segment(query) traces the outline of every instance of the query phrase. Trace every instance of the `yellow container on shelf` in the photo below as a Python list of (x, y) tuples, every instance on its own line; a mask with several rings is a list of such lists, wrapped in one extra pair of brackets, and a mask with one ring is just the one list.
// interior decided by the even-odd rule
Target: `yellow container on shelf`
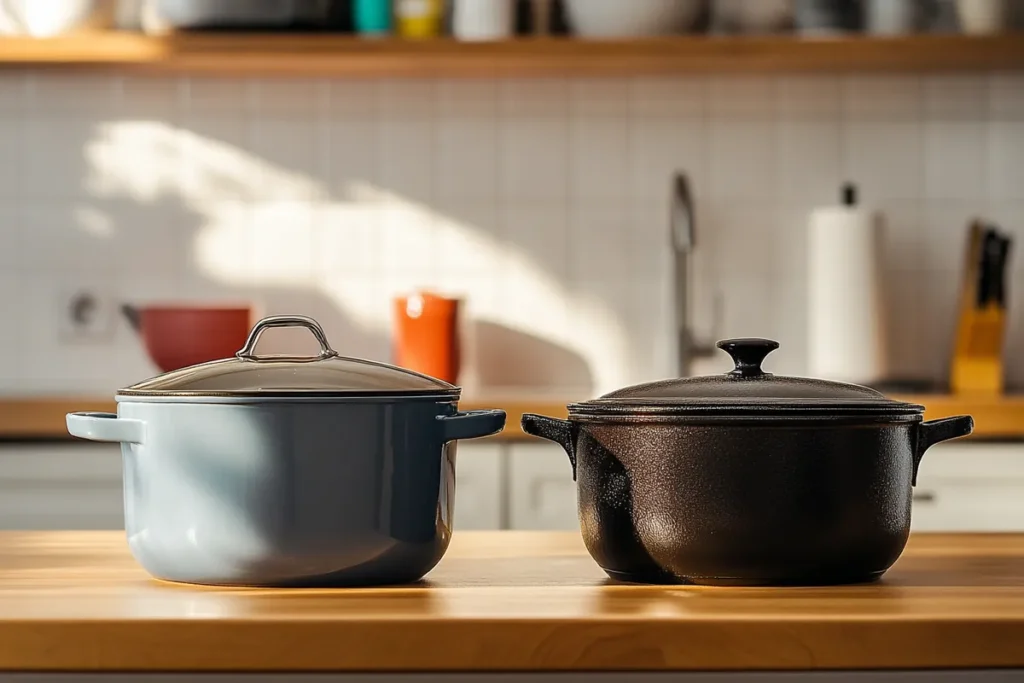
[(441, 33), (441, 28), (443, 8), (443, 0), (395, 0), (395, 16), (398, 35), (404, 38), (412, 38), (416, 39), (438, 37)]

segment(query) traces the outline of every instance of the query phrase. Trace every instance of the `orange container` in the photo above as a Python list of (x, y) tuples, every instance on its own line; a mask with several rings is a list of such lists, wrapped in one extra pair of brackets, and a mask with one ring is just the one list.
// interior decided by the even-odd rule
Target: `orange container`
[(396, 365), (455, 384), (458, 380), (461, 359), (460, 354), (459, 323), (461, 300), (448, 298), (426, 292), (418, 292), (405, 297), (396, 298), (393, 303), (394, 325), (394, 361)]

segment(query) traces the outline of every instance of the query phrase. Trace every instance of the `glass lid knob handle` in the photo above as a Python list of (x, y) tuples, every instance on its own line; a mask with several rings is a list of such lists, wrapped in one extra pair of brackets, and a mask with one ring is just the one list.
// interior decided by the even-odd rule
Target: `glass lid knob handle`
[(771, 340), (756, 338), (741, 338), (719, 341), (716, 346), (728, 353), (735, 363), (735, 367), (729, 374), (734, 376), (745, 377), (752, 377), (767, 374), (763, 372), (761, 365), (767, 355), (779, 347), (779, 343)]
[(311, 318), (304, 316), (271, 316), (264, 318), (255, 324), (243, 348), (236, 353), (236, 357), (243, 360), (256, 361), (262, 359), (255, 352), (255, 348), (263, 332), (269, 328), (298, 326), (307, 328), (317, 340), (320, 346), (320, 354), (314, 358), (323, 359), (335, 357), (339, 354), (332, 349), (320, 324)]

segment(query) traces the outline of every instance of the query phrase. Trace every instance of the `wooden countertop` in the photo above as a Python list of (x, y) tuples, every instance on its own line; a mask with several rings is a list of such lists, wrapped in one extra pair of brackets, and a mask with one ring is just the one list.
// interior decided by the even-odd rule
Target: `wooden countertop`
[(456, 532), (449, 553), (423, 583), (407, 587), (368, 589), (223, 589), (167, 584), (150, 579), (129, 555), (123, 532), (7, 532), (0, 534), (0, 670), (267, 671), (616, 670), (729, 670), (1024, 667), (1024, 535), (915, 535), (898, 564), (877, 584), (827, 588), (725, 588), (623, 585), (608, 580), (587, 555), (578, 534), (561, 532)]
[[(65, 414), (76, 411), (116, 411), (113, 400), (93, 397), (63, 397), (29, 398), (9, 397), (0, 399), (0, 439), (40, 438), (51, 439), (71, 439), (66, 430)], [(924, 395), (892, 396), (896, 399), (926, 405), (926, 420), (971, 413), (975, 419), (974, 438), (1003, 439), (1024, 439), (1024, 395), (996, 396), (959, 396), (934, 394)], [(503, 408), (509, 414), (504, 432), (489, 438), (500, 440), (515, 440), (534, 439), (521, 430), (520, 419), (523, 413), (530, 412), (560, 417), (567, 415), (566, 404), (589, 397), (509, 392), (486, 397), (468, 397), (460, 401), (460, 408), (466, 410), (482, 408)]]

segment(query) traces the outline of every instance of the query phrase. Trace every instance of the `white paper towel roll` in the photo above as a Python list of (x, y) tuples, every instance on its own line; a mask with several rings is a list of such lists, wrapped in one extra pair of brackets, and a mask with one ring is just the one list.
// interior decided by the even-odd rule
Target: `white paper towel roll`
[(880, 253), (882, 218), (856, 206), (853, 190), (848, 187), (845, 191), (845, 205), (819, 208), (811, 213), (808, 228), (808, 284), (809, 374), (814, 377), (864, 384), (872, 383), (886, 378), (884, 316)]

